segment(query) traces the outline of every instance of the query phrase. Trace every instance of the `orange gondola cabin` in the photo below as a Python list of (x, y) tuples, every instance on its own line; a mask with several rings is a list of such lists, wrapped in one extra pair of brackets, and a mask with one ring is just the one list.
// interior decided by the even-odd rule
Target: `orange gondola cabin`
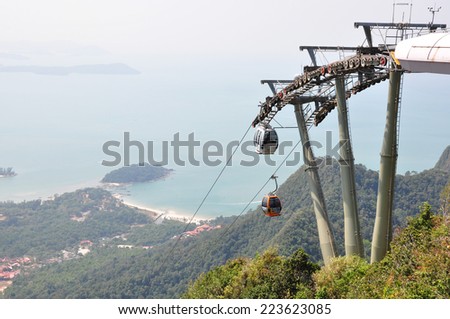
[(274, 194), (268, 194), (263, 197), (261, 206), (263, 211), (265, 215), (269, 217), (273, 217), (280, 216), (281, 214), (282, 207), (281, 202), (278, 196)]

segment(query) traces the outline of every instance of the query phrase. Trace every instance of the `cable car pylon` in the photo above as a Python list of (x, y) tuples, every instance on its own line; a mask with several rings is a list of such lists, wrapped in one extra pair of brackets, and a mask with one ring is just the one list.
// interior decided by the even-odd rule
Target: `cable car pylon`
[[(399, 53), (400, 60), (396, 58), (396, 45), (408, 38), (421, 36), (423, 41), (423, 31), (434, 33), (439, 29), (446, 29), (446, 24), (362, 22), (354, 22), (355, 28), (362, 27), (366, 36), (367, 46), (352, 47), (318, 46), (301, 46), (300, 50), (307, 50), (312, 60), (312, 66), (305, 66), (302, 74), (296, 76), (291, 80), (262, 80), (261, 84), (268, 84), (273, 94), (259, 104), (259, 112), (252, 122), (253, 127), (260, 125), (267, 126), (280, 110), (290, 103), (294, 106), (304, 152), (303, 156), (307, 169), (311, 193), (319, 231), (319, 237), (324, 263), (328, 264), (331, 258), (336, 257), (335, 241), (329, 223), (316, 163), (309, 142), (308, 129), (312, 126), (318, 126), (334, 108), (341, 108), (340, 135), (349, 127), (345, 100), (372, 86), (389, 79), (389, 92), (385, 131), (382, 144), (375, 225), (373, 234), (371, 262), (378, 262), (387, 254), (392, 236), (392, 222), (393, 200), (398, 144), (399, 102), (400, 102), (402, 73), (409, 69), (402, 69), (401, 63), (405, 60), (405, 66), (410, 66), (411, 71), (422, 72), (422, 61), (409, 60)], [(364, 255), (357, 212), (354, 170), (350, 164), (349, 168), (341, 168), (341, 179), (347, 186), (342, 185), (344, 202), (346, 254)], [(351, 51), (355, 53), (348, 57), (339, 57), (339, 60), (319, 66), (315, 54), (319, 51)], [(425, 71), (435, 73), (450, 73), (449, 62), (445, 61), (446, 65), (428, 65)], [(374, 46), (372, 35), (374, 29), (380, 32), (385, 31), (384, 43)], [(340, 153), (340, 161), (353, 162), (352, 149), (344, 148)], [(302, 105), (312, 102), (316, 103), (314, 109)], [(424, 39), (432, 42), (429, 50), (433, 49), (436, 43), (431, 41), (435, 37)], [(350, 141), (349, 131), (347, 136), (340, 139)], [(344, 78), (344, 85), (339, 84), (340, 78)], [(404, 45), (412, 47), (412, 42)]]
[(403, 71), (393, 68), (390, 72), (388, 99), (385, 128), (380, 158), (380, 164), (378, 188), (377, 198), (376, 213), (372, 242), (371, 262), (377, 262), (383, 259), (388, 251), (392, 236), (392, 217), (393, 207), (394, 189), (398, 151), (398, 131), (401, 84), (402, 80)]
[(338, 120), (339, 132), (340, 156), (339, 163), (341, 178), (341, 185), (343, 201), (344, 219), (344, 240), (346, 256), (357, 255), (364, 258), (364, 250), (358, 213), (355, 181), (354, 158), (352, 148), (348, 117), (348, 109), (345, 96), (345, 81), (344, 76), (337, 76), (335, 80)]
[(321, 250), (324, 263), (326, 265), (330, 264), (331, 259), (337, 257), (336, 246), (334, 236), (329, 220), (322, 188), (318, 172), (318, 166), (312, 150), (310, 141), (304, 112), (302, 108), (302, 102), (293, 100), (293, 103), (300, 136), (303, 147), (303, 157), (306, 167), (306, 172), (308, 176), (308, 181), (316, 219), (320, 245)]

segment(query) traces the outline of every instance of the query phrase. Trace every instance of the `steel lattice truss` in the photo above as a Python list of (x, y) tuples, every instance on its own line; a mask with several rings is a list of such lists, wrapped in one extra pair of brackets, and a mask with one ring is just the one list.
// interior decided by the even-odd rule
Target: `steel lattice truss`
[(262, 83), (268, 83), (274, 94), (272, 97), (267, 97), (265, 102), (260, 104), (260, 112), (252, 123), (253, 127), (259, 124), (269, 124), (274, 117), (283, 107), (297, 99), (307, 103), (315, 102), (315, 108), (309, 108), (309, 114), (305, 114), (309, 126), (313, 124), (317, 126), (337, 104), (334, 81), (337, 76), (344, 76), (346, 81), (346, 98), (358, 93), (369, 87), (389, 78), (389, 68), (391, 58), (386, 54), (381, 53), (369, 54), (358, 53), (348, 58), (322, 66), (306, 67), (304, 73), (296, 77), (291, 81), (281, 81), (263, 80)]
[[(387, 79), (391, 68), (400, 68), (391, 54), (395, 49), (396, 43), (404, 39), (446, 28), (446, 24), (379, 23), (367, 23), (355, 22), (355, 28), (363, 27), (368, 47), (300, 47), (301, 50), (308, 49), (313, 66), (305, 67), (302, 75), (297, 76), (292, 80), (266, 80), (260, 81), (269, 85), (274, 95), (267, 97), (265, 101), (259, 105), (261, 110), (252, 123), (254, 127), (260, 124), (267, 125), (284, 106), (293, 102), (308, 103), (314, 102), (315, 108), (304, 108), (305, 116), (308, 127), (319, 124), (337, 105), (334, 80), (338, 76), (344, 76), (346, 85), (346, 99), (350, 98), (351, 96)], [(319, 50), (352, 51), (354, 55), (326, 65), (317, 66), (315, 54)], [(384, 36), (385, 41), (392, 41), (392, 43), (385, 43), (377, 47), (373, 47), (372, 33), (375, 29)]]

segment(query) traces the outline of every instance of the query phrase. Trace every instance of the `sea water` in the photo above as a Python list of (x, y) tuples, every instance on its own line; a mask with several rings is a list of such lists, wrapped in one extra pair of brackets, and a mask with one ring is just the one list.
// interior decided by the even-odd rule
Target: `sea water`
[[(137, 64), (140, 75), (81, 75), (55, 76), (24, 73), (0, 73), (1, 114), (0, 137), (0, 167), (13, 167), (18, 176), (0, 179), (0, 200), (22, 201), (40, 198), (46, 199), (54, 195), (84, 187), (100, 185), (99, 181), (108, 172), (123, 165), (123, 161), (115, 167), (107, 167), (101, 163), (112, 159), (103, 151), (103, 144), (108, 141), (117, 141), (124, 145), (124, 133), (128, 132), (131, 139), (142, 143), (149, 152), (148, 141), (153, 142), (152, 153), (157, 160), (165, 156), (162, 146), (165, 140), (170, 147), (176, 135), (186, 141), (191, 133), (199, 143), (190, 155), (198, 162), (190, 163), (188, 149), (184, 147), (178, 156), (186, 163), (180, 166), (174, 158), (174, 149), (169, 147), (167, 167), (174, 170), (167, 178), (153, 182), (129, 185), (117, 190), (126, 201), (147, 207), (206, 217), (238, 215), (257, 205), (262, 195), (273, 190), (275, 186), (271, 180), (263, 187), (275, 171), (281, 183), (302, 164), (300, 146), (293, 152), (289, 166), (280, 164), (298, 140), (297, 128), (278, 129), (280, 140), (290, 142), (283, 155), (273, 155), (271, 164), (264, 156), (251, 165), (243, 165), (255, 160), (249, 153), (253, 130), (244, 135), (247, 149), (239, 149), (232, 159), (231, 165), (224, 167), (230, 155), (225, 153), (228, 144), (241, 140), (258, 111), (257, 104), (271, 94), (269, 89), (259, 84), (264, 70), (236, 63), (227, 66), (210, 60), (206, 66), (196, 61), (191, 64), (165, 65)], [(448, 77), (439, 75), (406, 75), (404, 81), (398, 172), (431, 168), (450, 141)], [(380, 149), (383, 135), (387, 94), (387, 81), (349, 99), (351, 129), (356, 163), (362, 163), (371, 169), (378, 170)], [(336, 112), (332, 112), (321, 126), (310, 129), (311, 137), (322, 145), (315, 149), (316, 155), (325, 155), (338, 141)], [(220, 143), (224, 150), (223, 154), (209, 158), (219, 164), (212, 166), (205, 163), (203, 146), (212, 141)], [(275, 126), (295, 127), (295, 119), (291, 105), (277, 115)], [(130, 147), (131, 162), (139, 161), (139, 150), (135, 147)], [(269, 70), (268, 74), (276, 74), (276, 70)], [(118, 150), (123, 157), (123, 150), (119, 146)]]

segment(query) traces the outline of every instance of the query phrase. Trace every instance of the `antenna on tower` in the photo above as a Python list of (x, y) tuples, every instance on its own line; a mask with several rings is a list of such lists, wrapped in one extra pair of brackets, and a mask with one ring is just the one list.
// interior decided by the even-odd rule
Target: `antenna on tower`
[(436, 8), (436, 4), (435, 3), (433, 7), (428, 7), (428, 10), (431, 12), (432, 16), (432, 20), (430, 24), (434, 24), (434, 22), (435, 14), (439, 12), (442, 7)]

